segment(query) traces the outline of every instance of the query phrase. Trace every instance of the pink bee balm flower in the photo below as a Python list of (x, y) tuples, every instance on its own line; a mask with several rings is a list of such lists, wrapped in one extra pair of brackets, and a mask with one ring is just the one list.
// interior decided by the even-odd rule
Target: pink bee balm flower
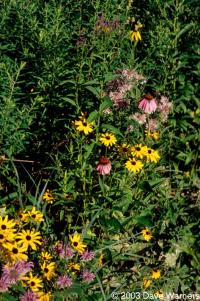
[(157, 100), (152, 96), (148, 94), (146, 95), (140, 100), (139, 105), (138, 107), (146, 113), (150, 114), (156, 111), (156, 110), (158, 106)]
[(87, 270), (85, 270), (84, 272), (83, 270), (81, 277), (82, 275), (82, 279), (84, 282), (88, 282), (88, 283), (94, 280), (95, 276), (95, 274)]
[(110, 174), (111, 166), (110, 160), (106, 157), (102, 157), (99, 159), (99, 163), (97, 165), (96, 170), (97, 170), (99, 174), (103, 175), (107, 175)]

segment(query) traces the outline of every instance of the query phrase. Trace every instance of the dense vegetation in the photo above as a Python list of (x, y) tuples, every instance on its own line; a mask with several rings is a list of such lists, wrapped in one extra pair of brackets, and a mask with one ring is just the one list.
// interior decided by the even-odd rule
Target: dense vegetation
[(198, 26), (199, 6), (197, 0), (130, 0), (60, 1), (22, 0), (6, 0), (0, 2), (0, 128), (0, 300), (27, 301), (70, 300), (93, 301), (144, 299), (142, 292), (148, 292), (148, 300), (167, 300), (167, 293), (186, 294), (198, 294), (200, 287), (199, 277), (200, 265), (199, 215), (200, 203), (199, 155), (200, 137), (200, 102), (198, 97), (199, 61), (199, 30)]

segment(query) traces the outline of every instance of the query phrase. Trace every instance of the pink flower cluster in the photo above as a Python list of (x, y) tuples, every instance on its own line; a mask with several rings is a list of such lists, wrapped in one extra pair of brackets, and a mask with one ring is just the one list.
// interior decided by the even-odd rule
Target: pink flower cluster
[(20, 261), (16, 261), (18, 262), (14, 263), (3, 266), (3, 272), (0, 279), (0, 292), (2, 292), (7, 291), (9, 287), (16, 283), (18, 281), (22, 279), (27, 273), (31, 271), (33, 267), (33, 263), (32, 262)]
[(158, 100), (154, 97), (148, 94), (147, 94), (139, 101), (138, 108), (144, 113), (137, 112), (133, 114), (128, 118), (134, 120), (137, 122), (141, 125), (145, 125), (146, 129), (149, 131), (155, 131), (158, 127), (158, 119), (156, 118), (149, 118), (149, 115), (155, 112), (158, 112), (160, 121), (162, 123), (166, 122), (169, 114), (172, 109), (172, 102), (170, 102), (168, 98), (164, 96), (161, 96), (159, 100)]
[(137, 81), (142, 80), (145, 78), (144, 77), (138, 73), (136, 71), (127, 69), (122, 69), (124, 70), (117, 70), (116, 73), (119, 76), (109, 82), (107, 88), (107, 92), (114, 105), (117, 109), (123, 108), (127, 108), (130, 106), (130, 102), (131, 101), (126, 98), (126, 93), (132, 89), (135, 80)]

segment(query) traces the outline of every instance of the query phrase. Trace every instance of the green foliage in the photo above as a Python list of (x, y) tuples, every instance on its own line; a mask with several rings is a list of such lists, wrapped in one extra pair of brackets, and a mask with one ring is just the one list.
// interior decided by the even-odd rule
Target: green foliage
[[(38, 0), (7, 0), (0, 3), (0, 109), (0, 216), (8, 214), (10, 218), (17, 218), (19, 209), (35, 206), (44, 214), (44, 221), (36, 227), (49, 242), (51, 252), (55, 241), (69, 242), (68, 235), (76, 232), (81, 233), (85, 243), (98, 257), (103, 256), (103, 263), (94, 262), (90, 267), (97, 277), (90, 283), (81, 282), (81, 273), (76, 273), (72, 287), (59, 291), (53, 281), (45, 283), (44, 291), (55, 287), (55, 300), (104, 300), (110, 300), (111, 292), (144, 290), (143, 278), (151, 279), (152, 269), (161, 269), (161, 277), (151, 283), (150, 291), (155, 292), (161, 289), (165, 292), (190, 293), (199, 289), (199, 212), (200, 204), (199, 195), (200, 107), (198, 82), (199, 72), (199, 29), (198, 25), (199, 7), (197, 0), (100, 1)], [(139, 173), (129, 173), (125, 167), (128, 156), (118, 152), (123, 143), (133, 146), (140, 143), (158, 151), (161, 159), (154, 163), (140, 157), (145, 166)], [(160, 102), (161, 96), (167, 96), (174, 106), (165, 122), (161, 113), (146, 114), (146, 124), (139, 123), (133, 118), (134, 114), (143, 111), (138, 109), (138, 102), (146, 94), (151, 94)], [(125, 78), (121, 71), (134, 71), (135, 77), (125, 95), (126, 105), (118, 109), (109, 92), (122, 92)], [(101, 157), (108, 157), (113, 167), (109, 175), (98, 174), (96, 168)], [(148, 136), (145, 131), (149, 121), (154, 118), (158, 123), (159, 140)], [(113, 147), (105, 147), (99, 140), (101, 133), (113, 133), (118, 142)], [(142, 22), (141, 41), (129, 41), (129, 31), (135, 28), (135, 22)], [(84, 120), (92, 124), (92, 132), (87, 135), (78, 131), (75, 121)], [(22, 293), (15, 287), (0, 295), (0, 300), (18, 300), (14, 297)], [(146, 226), (154, 236), (148, 242), (142, 237), (141, 232)], [(53, 196), (52, 204), (44, 202), (43, 196), (48, 188)], [(30, 253), (31, 259), (36, 263), (41, 249), (35, 253)], [(119, 90), (114, 86), (122, 82)], [(0, 253), (0, 264), (4, 263)]]

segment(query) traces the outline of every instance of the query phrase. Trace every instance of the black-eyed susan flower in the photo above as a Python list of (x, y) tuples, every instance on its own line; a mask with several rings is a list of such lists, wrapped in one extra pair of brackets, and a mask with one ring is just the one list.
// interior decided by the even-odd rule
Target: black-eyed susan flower
[(42, 281), (39, 277), (35, 276), (34, 277), (31, 271), (29, 275), (30, 276), (26, 276), (22, 279), (26, 282), (26, 284), (32, 291), (37, 292), (43, 287), (42, 282)]
[(144, 228), (141, 232), (141, 233), (143, 237), (146, 241), (150, 241), (152, 237), (152, 234), (150, 230), (146, 227), (147, 228)]
[(157, 150), (154, 150), (150, 148), (147, 148), (146, 156), (147, 160), (147, 162), (151, 162), (156, 163), (160, 160), (160, 158), (159, 154)]
[(124, 143), (120, 145), (119, 144), (118, 149), (119, 153), (123, 155), (128, 155), (128, 157), (131, 153), (131, 146), (128, 144)]
[(162, 290), (158, 290), (160, 291), (156, 291), (154, 294), (155, 297), (161, 299), (159, 300), (164, 300), (164, 294)]
[(6, 230), (1, 231), (3, 230), (0, 230), (0, 244), (2, 244), (8, 242), (12, 242), (15, 238), (16, 234), (15, 236), (15, 233), (14, 233), (9, 230), (5, 231)]
[(44, 220), (43, 215), (38, 209), (37, 211), (35, 206), (33, 206), (31, 211), (28, 212), (29, 217), (35, 221), (36, 222), (42, 222)]
[(18, 216), (20, 220), (20, 221), (24, 222), (28, 222), (29, 220), (29, 215), (27, 211), (27, 209), (22, 209), (24, 210), (20, 210), (18, 213)]
[(56, 275), (55, 272), (55, 262), (51, 262), (49, 263), (45, 262), (41, 265), (42, 273), (43, 271), (43, 276), (48, 280), (49, 280), (55, 276)]
[(100, 267), (103, 266), (104, 262), (104, 258), (103, 254), (101, 254), (98, 259), (98, 264)]
[(157, 131), (153, 131), (153, 132), (146, 130), (145, 129), (145, 134), (146, 136), (155, 140), (158, 140), (160, 137), (160, 133)]
[(93, 131), (93, 125), (92, 121), (90, 124), (85, 118), (80, 118), (82, 119), (76, 120), (75, 119), (74, 124), (77, 131), (82, 132), (86, 135), (87, 135)]
[(143, 281), (143, 286), (145, 289), (149, 287), (151, 285), (152, 281), (150, 279), (144, 278)]
[(72, 262), (67, 265), (67, 266), (70, 271), (76, 272), (80, 271), (80, 267), (81, 268), (79, 264), (78, 263), (74, 263)]
[(81, 241), (81, 235), (77, 233), (72, 234), (74, 235), (69, 235), (69, 237), (71, 244), (74, 250), (75, 249), (78, 253), (82, 254), (85, 250), (87, 246)]
[(22, 232), (18, 233), (16, 237), (20, 244), (21, 244), (26, 247), (26, 251), (30, 246), (31, 248), (31, 249), (35, 250), (37, 249), (37, 245), (41, 245), (41, 239), (40, 232), (39, 232), (34, 229), (30, 230), (22, 230)]
[(51, 254), (50, 253), (46, 251), (46, 253), (44, 250), (42, 253), (41, 251), (40, 259), (43, 261), (47, 262), (51, 260), (52, 258)]
[(152, 274), (151, 275), (152, 279), (159, 279), (161, 277), (161, 273), (159, 269), (154, 269), (153, 271), (152, 269)]
[(39, 297), (39, 301), (53, 301), (53, 296), (51, 292), (46, 293), (44, 292), (38, 292), (37, 294)]
[(114, 134), (108, 133), (104, 133), (106, 134), (101, 134), (99, 139), (101, 143), (107, 147), (111, 146), (115, 144), (116, 144), (117, 140)]
[(48, 190), (44, 193), (43, 197), (43, 201), (45, 201), (47, 203), (52, 204), (53, 203), (55, 199), (51, 191), (49, 190)]
[(25, 246), (22, 245), (22, 246), (16, 242), (11, 243), (7, 242), (8, 243), (4, 243), (3, 246), (5, 248), (9, 251), (8, 254), (9, 257), (11, 258), (12, 262), (21, 261), (26, 261), (28, 258), (29, 257), (25, 254), (23, 253), (27, 250)]
[(0, 216), (0, 229), (1, 231), (5, 231), (10, 230), (8, 231), (14, 232), (15, 230), (14, 228), (16, 224), (14, 220), (13, 219), (9, 220), (8, 219), (8, 215), (7, 215), (4, 217)]
[(138, 172), (143, 168), (144, 164), (139, 160), (133, 159), (135, 158), (131, 158), (125, 163), (125, 167), (129, 170), (128, 171), (135, 173)]
[(146, 146), (142, 146), (142, 144), (138, 144), (136, 145), (131, 148), (131, 154), (136, 157), (141, 159), (145, 157), (143, 156), (145, 156), (147, 151), (147, 147)]
[(131, 30), (129, 32), (129, 39), (132, 41), (136, 41), (137, 43), (140, 39), (140, 42), (142, 40), (141, 35), (139, 31)]

